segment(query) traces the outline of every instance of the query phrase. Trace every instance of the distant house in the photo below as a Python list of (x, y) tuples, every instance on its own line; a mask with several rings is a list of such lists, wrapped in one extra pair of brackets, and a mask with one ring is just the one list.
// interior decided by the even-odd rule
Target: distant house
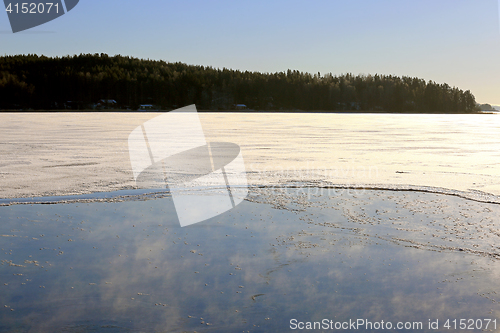
[(112, 109), (116, 108), (117, 104), (117, 101), (113, 99), (101, 99), (96, 103), (95, 108), (100, 109)]
[(141, 105), (140, 105), (137, 111), (144, 111), (148, 112), (153, 111), (159, 111), (159, 108), (151, 104), (143, 104)]
[(234, 107), (235, 110), (245, 110), (249, 108), (244, 104), (235, 104)]
[(101, 99), (99, 102), (103, 104), (117, 104), (116, 100), (112, 99)]

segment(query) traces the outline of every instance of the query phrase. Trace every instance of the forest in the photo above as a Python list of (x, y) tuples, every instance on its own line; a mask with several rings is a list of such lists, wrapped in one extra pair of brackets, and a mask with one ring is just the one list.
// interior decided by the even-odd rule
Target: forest
[[(468, 113), (477, 111), (476, 99), (469, 90), (464, 91), (446, 84), (412, 77), (375, 74), (369, 75), (307, 73), (289, 69), (285, 72), (265, 73), (234, 70), (225, 68), (217, 68), (121, 56), (109, 56), (105, 54), (82, 54), (74, 56), (52, 57), (33, 55), (0, 56), (0, 109), (7, 110), (104, 109), (108, 108), (136, 110), (142, 104), (151, 104), (164, 110), (195, 104), (199, 110), (230, 110), (236, 107), (253, 110), (338, 111), (452, 113)], [(107, 105), (107, 101), (113, 101), (113, 105)]]

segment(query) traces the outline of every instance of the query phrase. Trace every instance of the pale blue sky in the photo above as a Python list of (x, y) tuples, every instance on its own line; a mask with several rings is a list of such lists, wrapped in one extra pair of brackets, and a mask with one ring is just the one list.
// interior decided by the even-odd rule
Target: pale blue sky
[(80, 0), (78, 6), (62, 17), (46, 24), (24, 32), (11, 34), (6, 12), (0, 15), (0, 53), (9, 55), (33, 53), (56, 56), (90, 53), (122, 54), (140, 58), (161, 59), (166, 61), (265, 72), (285, 71), (291, 69), (316, 73), (389, 74), (415, 76), (472, 90), (478, 102), (500, 105), (500, 37), (498, 0), (312, 0), (302, 1), (286, 0), (178, 1), (156, 0)]

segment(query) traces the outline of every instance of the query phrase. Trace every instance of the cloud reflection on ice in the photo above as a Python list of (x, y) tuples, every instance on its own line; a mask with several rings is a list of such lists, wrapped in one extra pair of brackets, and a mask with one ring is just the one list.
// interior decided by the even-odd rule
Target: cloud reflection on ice
[(119, 330), (131, 329), (176, 331), (212, 328), (219, 332), (250, 330), (257, 326), (264, 331), (287, 331), (291, 317), (306, 321), (328, 319), (341, 320), (364, 318), (368, 320), (423, 321), (434, 318), (494, 318), (500, 314), (495, 304), (499, 272), (496, 218), (500, 212), (500, 207), (437, 194), (381, 191), (367, 191), (354, 194), (340, 193), (330, 196), (320, 191), (310, 197), (294, 190), (253, 189), (248, 199), (235, 209), (202, 223), (185, 228), (164, 218), (174, 213), (171, 198), (119, 202), (46, 205), (14, 205), (0, 208), (0, 228), (2, 308), (0, 312), (1, 328), (41, 331), (115, 328)]

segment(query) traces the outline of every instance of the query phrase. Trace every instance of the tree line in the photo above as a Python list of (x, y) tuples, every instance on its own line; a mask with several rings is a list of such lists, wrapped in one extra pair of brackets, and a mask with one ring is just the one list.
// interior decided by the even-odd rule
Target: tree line
[(0, 109), (32, 109), (85, 108), (93, 107), (98, 100), (116, 100), (120, 108), (136, 109), (141, 104), (152, 104), (168, 109), (194, 104), (200, 109), (213, 110), (233, 109), (235, 104), (243, 104), (254, 110), (384, 111), (392, 112), (473, 112), (477, 110), (475, 99), (471, 92), (418, 78), (385, 75), (317, 74), (289, 70), (285, 72), (265, 73), (234, 70), (142, 59), (119, 55), (111, 57), (105, 54), (82, 54), (74, 56), (52, 57), (33, 55), (0, 56)]

